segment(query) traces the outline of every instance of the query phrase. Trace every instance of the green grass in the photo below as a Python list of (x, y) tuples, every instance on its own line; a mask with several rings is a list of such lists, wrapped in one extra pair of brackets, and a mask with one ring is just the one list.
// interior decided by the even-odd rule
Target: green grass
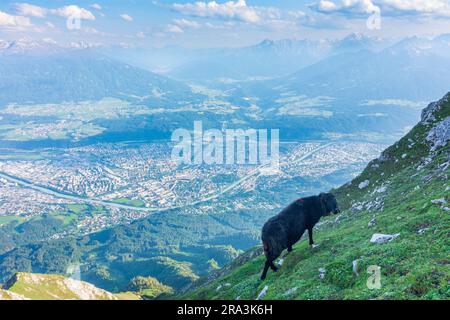
[(0, 216), (0, 226), (7, 224), (14, 221), (19, 222), (19, 223), (24, 221), (25, 219), (25, 218), (18, 216)]
[(62, 221), (65, 226), (72, 224), (73, 222), (77, 220), (78, 216), (79, 215), (73, 214), (68, 213), (66, 214), (55, 213), (51, 215), (53, 216), (53, 217)]
[(123, 204), (136, 207), (143, 207), (145, 206), (145, 202), (141, 201), (143, 200), (135, 199), (122, 198), (118, 198), (113, 200), (114, 203)]
[(89, 208), (89, 206), (84, 204), (70, 204), (68, 205), (67, 206), (68, 210), (74, 212), (72, 213), (78, 214), (82, 213), (88, 210)]

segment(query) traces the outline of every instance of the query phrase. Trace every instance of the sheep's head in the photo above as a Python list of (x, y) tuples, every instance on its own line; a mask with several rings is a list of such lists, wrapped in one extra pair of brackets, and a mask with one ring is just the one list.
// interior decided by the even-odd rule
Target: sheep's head
[(329, 215), (331, 213), (336, 214), (340, 213), (340, 211), (338, 207), (337, 201), (335, 197), (332, 193), (321, 193), (319, 196), (321, 202), (325, 210), (325, 215)]

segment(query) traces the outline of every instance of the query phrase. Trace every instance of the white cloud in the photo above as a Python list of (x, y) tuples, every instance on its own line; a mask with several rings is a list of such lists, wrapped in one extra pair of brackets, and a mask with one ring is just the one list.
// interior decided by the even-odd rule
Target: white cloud
[(144, 32), (138, 32), (136, 35), (136, 37), (142, 39), (146, 38), (146, 36)]
[(251, 7), (247, 5), (245, 0), (239, 0), (235, 1), (230, 1), (220, 4), (215, 1), (205, 2), (200, 2), (181, 4), (176, 3), (172, 6), (174, 10), (186, 15), (209, 18), (231, 19), (251, 23), (259, 22), (261, 19), (255, 7)]
[(181, 28), (198, 28), (201, 26), (198, 22), (190, 20), (184, 19), (174, 19), (173, 22), (174, 24), (179, 26)]
[(169, 24), (166, 29), (167, 32), (172, 33), (182, 33), (184, 32), (183, 29), (182, 29), (178, 26), (173, 24)]
[(57, 27), (52, 23), (47, 21), (45, 25), (50, 29), (54, 29)]
[(66, 18), (75, 17), (85, 20), (95, 20), (95, 16), (88, 10), (80, 7), (76, 5), (70, 5), (59, 8), (54, 9), (50, 9), (26, 3), (19, 3), (14, 5), (15, 10), (19, 16), (44, 18), (47, 14), (51, 14), (59, 16)]
[(331, 12), (332, 11), (338, 10), (338, 8), (336, 4), (330, 1), (325, 0), (322, 0), (318, 3), (318, 7), (319, 11)]
[(343, 0), (339, 1), (321, 0), (319, 2), (310, 6), (310, 8), (321, 13), (328, 14), (340, 14), (351, 17), (371, 14), (379, 12), (382, 14), (389, 16), (403, 16), (418, 15), (444, 17), (450, 17), (450, 2), (447, 0)]
[(120, 17), (124, 20), (128, 22), (134, 21), (133, 20), (133, 19), (130, 15), (123, 13), (125, 14), (121, 14)]
[(405, 13), (420, 14), (429, 14), (433, 15), (450, 16), (450, 2), (447, 0), (408, 0), (410, 1), (402, 0), (384, 0), (379, 2), (383, 9), (392, 11), (396, 11)]
[(288, 15), (296, 19), (302, 18), (306, 16), (306, 13), (302, 11), (290, 11), (289, 10)]
[(0, 11), (0, 26), (21, 27), (28, 27), (32, 26), (30, 19), (28, 17), (11, 15), (4, 12)]
[(319, 12), (328, 14), (331, 13), (340, 13), (346, 15), (365, 15), (372, 14), (376, 12), (380, 12), (380, 7), (376, 6), (371, 0), (343, 0), (339, 3), (331, 1), (325, 0), (320, 0), (318, 3), (311, 5), (311, 8)]
[(168, 24), (165, 31), (171, 33), (176, 33), (181, 34), (179, 33), (184, 33), (185, 29), (197, 29), (201, 27), (201, 24), (197, 22), (192, 20), (182, 19), (174, 19), (171, 24)]
[(97, 19), (95, 17), (90, 11), (83, 8), (79, 7), (76, 5), (69, 5), (64, 7), (56, 9), (51, 9), (50, 11), (51, 13), (65, 18), (76, 17), (83, 20), (93, 20)]
[(92, 4), (91, 3), (90, 7), (96, 10), (102, 10), (102, 9), (101, 5), (100, 5), (96, 3)]
[(30, 4), (26, 3), (21, 3), (13, 5), (17, 14), (21, 16), (36, 17), (41, 18), (45, 17), (47, 13), (47, 9), (45, 8)]

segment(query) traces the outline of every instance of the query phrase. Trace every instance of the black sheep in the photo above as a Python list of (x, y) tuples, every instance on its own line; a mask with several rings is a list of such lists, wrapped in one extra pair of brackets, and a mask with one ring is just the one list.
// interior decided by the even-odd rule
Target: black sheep
[(277, 271), (277, 267), (273, 263), (275, 259), (279, 257), (284, 249), (287, 249), (290, 253), (294, 244), (299, 241), (305, 231), (308, 230), (309, 238), (309, 244), (313, 246), (313, 228), (322, 216), (328, 216), (332, 211), (335, 215), (340, 212), (334, 195), (330, 193), (322, 193), (318, 196), (313, 196), (297, 200), (284, 209), (277, 215), (269, 219), (262, 228), (262, 239), (264, 251), (266, 258), (265, 264), (261, 279), (264, 280), (266, 276), (269, 266), (273, 271)]

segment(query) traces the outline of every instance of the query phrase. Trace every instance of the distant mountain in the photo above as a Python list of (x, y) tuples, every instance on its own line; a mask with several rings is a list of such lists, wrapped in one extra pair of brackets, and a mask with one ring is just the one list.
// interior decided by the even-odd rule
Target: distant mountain
[(387, 46), (391, 42), (358, 34), (351, 34), (343, 39), (337, 40), (304, 40), (290, 39), (274, 40), (266, 39), (254, 45), (235, 48), (189, 49), (174, 46), (163, 48), (145, 49), (103, 48), (99, 50), (112, 57), (140, 67), (163, 73), (182, 80), (202, 81), (221, 80), (245, 80), (263, 78), (272, 78), (288, 74), (333, 55), (341, 53), (357, 52), (363, 49), (378, 50)]
[(335, 40), (330, 43), (331, 47), (331, 53), (335, 55), (338, 54), (356, 52), (363, 50), (378, 51), (386, 47), (391, 42), (380, 38), (373, 37), (369, 37), (362, 34), (357, 33), (353, 33), (340, 40)]
[[(122, 63), (88, 49), (86, 50), (74, 50), (42, 55), (20, 54), (3, 55), (0, 60), (0, 106), (10, 103), (55, 103), (67, 101), (97, 100), (106, 97), (115, 97), (125, 99), (135, 96), (144, 100), (157, 101), (162, 105), (177, 103), (180, 98), (195, 100), (195, 95), (187, 85), (160, 75)], [(8, 50), (19, 51), (23, 48), (19, 42), (9, 45)]]
[(291, 91), (312, 96), (318, 96), (322, 95), (354, 101), (360, 101), (372, 99), (406, 99), (420, 101), (434, 99), (447, 91), (450, 80), (450, 46), (445, 47), (445, 42), (438, 40), (424, 40), (415, 38), (405, 40), (393, 46), (378, 52), (366, 50), (335, 55), (302, 69), (294, 74), (279, 79), (271, 86), (279, 86), (285, 91)]
[(357, 52), (361, 50), (377, 50), (383, 47), (384, 41), (359, 34), (352, 34), (341, 40), (324, 40), (320, 41), (287, 39), (274, 41), (267, 39), (253, 46), (239, 48), (206, 50), (198, 52), (190, 59), (168, 73), (177, 78), (194, 80), (226, 78), (242, 80), (265, 77), (272, 78), (288, 74), (326, 58), (337, 54)]
[(61, 45), (57, 43), (57, 42), (50, 38), (46, 38), (39, 40), (34, 40), (26, 38), (20, 38), (22, 39), (8, 41), (0, 39), (0, 55), (15, 55), (19, 54), (36, 55), (45, 55), (66, 52), (79, 49), (84, 49), (97, 47), (98, 45), (82, 41), (78, 42), (72, 42), (68, 45)]
[(404, 39), (386, 50), (392, 54), (412, 56), (416, 56), (431, 57), (436, 56), (450, 58), (450, 34), (444, 34), (435, 38), (431, 38), (419, 37), (415, 36)]

